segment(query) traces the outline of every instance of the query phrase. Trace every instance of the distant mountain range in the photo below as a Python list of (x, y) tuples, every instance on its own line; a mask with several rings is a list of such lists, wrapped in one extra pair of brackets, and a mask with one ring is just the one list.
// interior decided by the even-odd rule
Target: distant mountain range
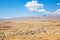
[(31, 16), (19, 17), (8, 19), (6, 19), (0, 18), (0, 21), (10, 21), (12, 20), (15, 21), (13, 20), (17, 21), (15, 20), (19, 21), (17, 20), (24, 21), (35, 20), (60, 20), (60, 14), (58, 15), (56, 15), (52, 14), (54, 15), (50, 15), (42, 16)]
[(0, 18), (0, 21), (4, 21), (8, 19)]

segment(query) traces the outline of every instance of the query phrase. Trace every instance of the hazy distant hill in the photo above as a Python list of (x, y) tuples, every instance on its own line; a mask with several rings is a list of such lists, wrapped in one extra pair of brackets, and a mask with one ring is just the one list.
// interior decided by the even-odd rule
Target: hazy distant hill
[(10, 19), (8, 20), (12, 20), (15, 21), (13, 20), (18, 21), (20, 20), (21, 21), (29, 21), (40, 20), (47, 20), (45, 21), (50, 20), (50, 21), (55, 20), (60, 20), (60, 15), (54, 16), (56, 15), (51, 15), (47, 16), (30, 16), (22, 17), (18, 17)]
[(60, 15), (56, 15), (52, 14), (54, 15), (50, 15), (42, 16), (31, 16), (19, 17), (8, 19), (6, 19), (0, 18), (0, 21), (8, 21), (6, 20), (11, 21), (13, 20), (14, 22), (14, 20), (17, 21), (21, 20), (19, 21), (25, 21), (36, 20), (60, 20)]
[(0, 21), (4, 21), (8, 19), (0, 18)]

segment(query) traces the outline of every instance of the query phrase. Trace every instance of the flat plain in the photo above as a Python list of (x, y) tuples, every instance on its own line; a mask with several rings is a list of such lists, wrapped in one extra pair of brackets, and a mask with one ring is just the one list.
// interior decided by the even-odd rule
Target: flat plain
[(60, 21), (6, 21), (4, 22), (0, 22), (0, 40), (60, 40)]

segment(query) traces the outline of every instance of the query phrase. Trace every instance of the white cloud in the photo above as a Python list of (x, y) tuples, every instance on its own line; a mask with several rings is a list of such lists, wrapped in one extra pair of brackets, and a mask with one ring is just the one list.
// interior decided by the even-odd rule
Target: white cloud
[(28, 2), (25, 4), (25, 8), (26, 7), (31, 11), (37, 11), (39, 8), (39, 12), (41, 8), (41, 12), (44, 5), (42, 4), (37, 3), (37, 1), (31, 1), (33, 2)]
[(47, 11), (44, 9), (40, 9), (36, 11), (41, 12), (43, 13)]
[[(60, 9), (55, 10), (57, 11), (51, 12), (50, 12), (46, 10), (43, 8), (45, 6), (42, 4), (37, 3), (37, 1), (29, 1), (31, 2), (27, 2), (25, 5), (25, 7), (29, 9), (31, 11), (42, 12), (40, 13), (52, 14), (52, 15), (55, 14), (60, 14)], [(60, 3), (57, 3), (57, 5), (60, 5)]]
[(60, 15), (60, 9), (58, 9), (53, 12), (47, 12), (47, 14), (58, 15)]
[(60, 14), (60, 9), (58, 9), (53, 13), (57, 14)]
[(60, 3), (57, 3), (58, 7), (60, 4)]

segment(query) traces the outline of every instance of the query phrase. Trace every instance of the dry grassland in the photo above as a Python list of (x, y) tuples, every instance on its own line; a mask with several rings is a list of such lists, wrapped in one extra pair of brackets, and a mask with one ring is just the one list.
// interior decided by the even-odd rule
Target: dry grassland
[(60, 22), (58, 21), (40, 21), (30, 22), (26, 21), (28, 22), (0, 22), (0, 40), (60, 40)]

